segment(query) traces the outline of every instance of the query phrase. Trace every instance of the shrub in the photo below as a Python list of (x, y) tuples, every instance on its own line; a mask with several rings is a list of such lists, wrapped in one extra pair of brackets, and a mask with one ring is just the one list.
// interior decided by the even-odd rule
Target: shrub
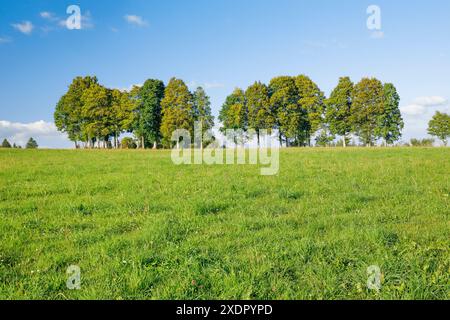
[(423, 140), (412, 138), (410, 141), (411, 146), (416, 147), (432, 147), (435, 141), (434, 139), (421, 139)]
[(130, 137), (126, 137), (122, 139), (121, 144), (121, 148), (124, 149), (136, 149), (137, 147), (137, 145), (134, 140)]

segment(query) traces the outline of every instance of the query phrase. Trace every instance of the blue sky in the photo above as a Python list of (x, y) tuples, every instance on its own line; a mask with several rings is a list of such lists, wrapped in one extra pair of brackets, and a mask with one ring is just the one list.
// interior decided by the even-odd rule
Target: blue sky
[[(198, 85), (204, 86), (211, 97), (213, 112), (216, 116), (226, 96), (237, 86), (245, 88), (255, 80), (267, 82), (274, 76), (308, 74), (328, 96), (340, 76), (350, 76), (354, 82), (365, 76), (374, 76), (385, 82), (395, 83), (402, 99), (401, 104), (406, 124), (403, 141), (413, 137), (426, 137), (426, 126), (435, 110), (449, 111), (450, 85), (450, 43), (448, 39), (450, 31), (450, 2), (446, 0), (419, 1), (309, 0), (180, 0), (76, 1), (0, 0), (0, 138), (7, 137), (21, 144), (30, 135), (35, 135), (43, 147), (72, 147), (71, 143), (54, 131), (52, 124), (55, 105), (74, 77), (80, 75), (96, 75), (102, 84), (110, 87), (125, 88), (142, 83), (148, 78), (159, 78), (166, 82), (173, 76), (181, 78), (193, 89)], [(79, 5), (83, 16), (82, 30), (69, 30), (60, 25), (68, 16), (65, 9), (72, 4)], [(366, 25), (368, 6), (373, 4), (381, 8), (381, 31), (376, 38)]]

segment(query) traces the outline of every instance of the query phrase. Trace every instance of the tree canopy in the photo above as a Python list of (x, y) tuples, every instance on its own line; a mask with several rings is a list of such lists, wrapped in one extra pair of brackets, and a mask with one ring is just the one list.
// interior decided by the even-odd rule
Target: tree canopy
[(348, 136), (352, 131), (352, 124), (350, 120), (351, 116), (352, 100), (354, 85), (349, 77), (341, 77), (337, 86), (331, 93), (330, 97), (326, 101), (326, 121), (329, 125), (330, 130), (332, 134), (343, 136), (343, 145), (345, 148)]
[(428, 133), (433, 136), (437, 137), (439, 139), (443, 142), (446, 147), (448, 143), (448, 139), (450, 136), (450, 115), (448, 114), (437, 111), (431, 120), (430, 120), (428, 128)]
[(140, 133), (143, 147), (148, 144), (153, 144), (153, 148), (156, 148), (161, 141), (161, 136), (160, 129), (162, 117), (161, 110), (161, 101), (164, 96), (165, 87), (163, 82), (161, 80), (149, 79), (144, 84), (138, 91), (138, 100), (139, 100), (134, 127)]
[(182, 79), (172, 78), (165, 89), (164, 96), (161, 102), (162, 114), (161, 133), (165, 141), (166, 145), (170, 146), (172, 134), (176, 129), (185, 129), (191, 132), (192, 137), (194, 122), (194, 103), (192, 94)]
[[(400, 98), (394, 85), (390, 83), (383, 83), (375, 78), (364, 78), (355, 85), (349, 77), (342, 77), (327, 99), (317, 84), (306, 75), (273, 77), (267, 85), (259, 81), (254, 82), (245, 91), (237, 88), (226, 98), (219, 112), (220, 129), (223, 133), (228, 129), (238, 130), (242, 137), (241, 142), (255, 132), (259, 143), (261, 130), (278, 131), (280, 145), (293, 146), (304, 146), (311, 145), (311, 139), (315, 137), (316, 145), (328, 145), (334, 140), (336, 135), (342, 137), (342, 143), (345, 148), (351, 136), (357, 136), (366, 145), (372, 145), (381, 140), (386, 144), (392, 144), (400, 139), (404, 124), (399, 108)], [(54, 115), (55, 123), (59, 130), (66, 133), (78, 149), (80, 143), (89, 148), (120, 147), (119, 137), (125, 132), (132, 133), (138, 146), (142, 148), (171, 147), (172, 133), (177, 129), (187, 129), (193, 136), (195, 121), (202, 125), (202, 135), (214, 126), (214, 118), (212, 114), (210, 98), (201, 86), (192, 93), (183, 80), (172, 77), (166, 87), (162, 80), (149, 79), (141, 86), (135, 86), (129, 91), (108, 88), (100, 84), (95, 76), (75, 77), (67, 91), (57, 103)], [(438, 121), (434, 121), (430, 133), (442, 135), (442, 129), (435, 129)]]
[(384, 90), (382, 82), (374, 78), (363, 78), (360, 82), (355, 85), (352, 96), (352, 100), (350, 122), (352, 125), (354, 133), (358, 136), (365, 145), (369, 146), (374, 144), (376, 138), (377, 128), (379, 124), (379, 118), (382, 114), (384, 109), (383, 100), (383, 90)]

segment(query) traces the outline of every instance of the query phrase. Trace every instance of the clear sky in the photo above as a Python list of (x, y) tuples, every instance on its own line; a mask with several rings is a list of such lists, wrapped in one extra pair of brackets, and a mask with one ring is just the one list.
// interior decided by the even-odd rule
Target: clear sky
[[(350, 76), (355, 83), (365, 76), (374, 76), (385, 82), (395, 83), (401, 97), (401, 105), (406, 124), (403, 141), (413, 137), (426, 137), (427, 123), (435, 110), (449, 111), (450, 85), (450, 2), (446, 0), (415, 1), (393, 0), (313, 0), (130, 0), (124, 1), (0, 0), (0, 139), (7, 137), (22, 144), (32, 134), (44, 147), (72, 147), (71, 143), (55, 131), (52, 124), (55, 105), (74, 77), (80, 75), (96, 75), (101, 83), (110, 87), (125, 88), (142, 83), (148, 78), (158, 78), (166, 82), (173, 76), (181, 78), (193, 89), (198, 85), (204, 86), (212, 101), (213, 112), (216, 116), (226, 96), (237, 86), (245, 88), (257, 79), (267, 83), (273, 76), (306, 74), (312, 78), (328, 96), (340, 76)], [(68, 16), (65, 9), (72, 4), (79, 5), (83, 16), (81, 30), (69, 30), (61, 25)], [(381, 7), (381, 30), (375, 33), (367, 28), (367, 7), (373, 4)]]

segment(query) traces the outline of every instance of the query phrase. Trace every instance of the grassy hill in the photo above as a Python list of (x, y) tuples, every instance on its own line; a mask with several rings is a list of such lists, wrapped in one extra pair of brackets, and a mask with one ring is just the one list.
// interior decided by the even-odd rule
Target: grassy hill
[[(280, 156), (280, 171), (278, 176), (261, 176), (258, 165), (174, 166), (168, 151), (0, 150), (0, 298), (51, 299), (319, 299), (450, 299), (450, 149), (394, 148), (357, 149), (284, 149)], [(367, 268), (373, 264), (382, 270), (382, 289), (378, 292), (367, 289)], [(81, 267), (81, 290), (70, 290), (66, 288), (67, 269), (71, 264)]]

